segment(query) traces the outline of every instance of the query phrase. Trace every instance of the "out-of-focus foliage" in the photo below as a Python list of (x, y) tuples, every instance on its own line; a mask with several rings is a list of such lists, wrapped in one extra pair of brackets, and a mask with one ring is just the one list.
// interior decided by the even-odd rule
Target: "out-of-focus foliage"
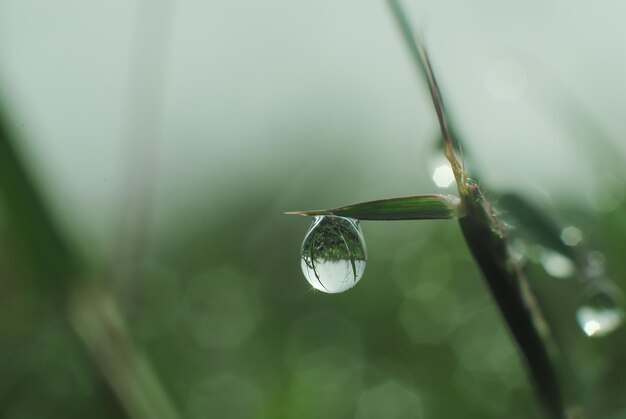
[[(336, 296), (312, 292), (299, 270), (299, 251), (307, 220), (283, 216), (275, 204), (282, 192), (271, 189), (251, 200), (241, 198), (229, 203), (222, 219), (204, 219), (201, 207), (191, 210), (169, 226), (169, 233), (156, 242), (130, 287), (137, 297), (127, 312), (137, 344), (146, 350), (161, 379), (185, 417), (256, 418), (373, 418), (384, 414), (391, 418), (499, 417), (525, 418), (538, 415), (532, 393), (514, 347), (453, 222), (447, 221), (363, 224), (370, 255), (364, 279), (351, 291)], [(2, 332), (2, 413), (7, 417), (80, 417), (115, 417), (110, 393), (99, 383), (100, 376), (56, 314), (40, 310), (32, 293), (19, 278), (3, 275)], [(575, 279), (551, 278), (538, 264), (529, 264), (530, 275), (574, 370), (580, 399), (599, 417), (617, 412), (622, 402), (623, 377), (612, 372), (625, 368), (623, 329), (602, 339), (588, 339), (578, 328), (574, 315), (583, 291)], [(626, 217), (622, 208), (606, 215), (593, 231), (611, 267), (611, 275), (620, 282), (626, 270), (619, 255), (626, 232)]]
[[(227, 35), (244, 34), (232, 48), (220, 48), (219, 36), (195, 39), (196, 18), (206, 25), (201, 15), (184, 8), (177, 32), (177, 84), (193, 69), (187, 90), (177, 90), (169, 99), (182, 105), (166, 115), (165, 156), (181, 154), (186, 164), (163, 166), (167, 188), (156, 182), (156, 202), (170, 204), (168, 215), (156, 217), (151, 203), (142, 203), (147, 229), (138, 243), (140, 256), (114, 253), (129, 243), (112, 239), (114, 251), (103, 250), (83, 223), (94, 218), (95, 207), (119, 227), (120, 222), (99, 195), (113, 172), (122, 179), (126, 171), (92, 159), (80, 166), (64, 165), (65, 178), (100, 180), (86, 189), (97, 204), (82, 207), (86, 200), (59, 205), (65, 186), (48, 180), (47, 154), (26, 153), (52, 127), (55, 134), (92, 132), (102, 144), (118, 134), (93, 123), (114, 113), (104, 105), (98, 114), (65, 116), (55, 105), (73, 97), (80, 105), (65, 110), (88, 109), (79, 98), (98, 102), (86, 87), (63, 93), (59, 74), (69, 78), (75, 63), (68, 59), (55, 71), (29, 66), (28, 95), (36, 103), (38, 73), (51, 79), (47, 105), (39, 108), (41, 131), (33, 127), (28, 100), (9, 95), (5, 106), (21, 117), (12, 122), (37, 138), (17, 144), (30, 171), (71, 236), (68, 247), (87, 258), (84, 274), (105, 287), (122, 310), (135, 346), (143, 352), (182, 417), (240, 419), (500, 418), (525, 419), (541, 415), (514, 345), (453, 221), (362, 222), (369, 255), (365, 275), (353, 290), (333, 296), (313, 291), (300, 272), (300, 248), (309, 220), (283, 216), (283, 211), (339, 205), (397, 195), (438, 192), (422, 168), (429, 164), (416, 150), (430, 148), (434, 131), (414, 121), (430, 120), (430, 108), (420, 115), (420, 102), (396, 101), (399, 91), (419, 97), (420, 91), (399, 75), (376, 56), (357, 30), (321, 58), (302, 47), (300, 26), (296, 21), (288, 34), (267, 25), (265, 39), (276, 56), (267, 62), (247, 31), (247, 24), (259, 25), (256, 10), (233, 27), (221, 28)], [(537, 199), (536, 190), (520, 175), (517, 191), (529, 192), (531, 205), (554, 217), (554, 227), (584, 261), (569, 262), (534, 220), (501, 207), (501, 215), (509, 224), (513, 246), (552, 327), (564, 367), (560, 372), (569, 396), (594, 419), (625, 419), (626, 337), (624, 326), (603, 337), (590, 338), (578, 324), (577, 311), (591, 292), (580, 267), (595, 269), (622, 289), (626, 288), (626, 209), (621, 155), (614, 151), (610, 166), (605, 157), (585, 151), (579, 160), (595, 169), (590, 207), (588, 189), (566, 200), (555, 190), (551, 199)], [(120, 418), (127, 414), (97, 363), (70, 328), (66, 311), (47, 304), (62, 288), (42, 288), (16, 270), (20, 252), (34, 254), (20, 243), (41, 244), (47, 233), (33, 223), (27, 239), (13, 237), (15, 214), (10, 213), (6, 194), (0, 197), (0, 416), (8, 418)], [(464, 136), (469, 125), (472, 162), (478, 165), (499, 162), (483, 175), (487, 191), (498, 209), (498, 191), (489, 189), (495, 169), (512, 161), (534, 172), (535, 160), (522, 162), (507, 148), (553, 150), (514, 139), (520, 122), (514, 106), (509, 118), (480, 119), (482, 107), (471, 108), (471, 119), (457, 103), (453, 110)], [(342, 80), (356, 83), (342, 88), (317, 78), (310, 86), (295, 71), (288, 80), (278, 69), (286, 62), (281, 47), (311, 55), (295, 69), (332, 60), (323, 70), (332, 75), (342, 67), (346, 51), (366, 45), (357, 64), (379, 72), (357, 84), (356, 71)], [(568, 137), (570, 127), (584, 126), (576, 133), (596, 144), (601, 136), (580, 114), (550, 120)], [(463, 96), (462, 106), (477, 97), (452, 89), (474, 84), (479, 77), (471, 73), (471, 83), (449, 76), (443, 86), (448, 98)], [(75, 161), (82, 159), (81, 146), (88, 136), (79, 134), (75, 144), (62, 150), (48, 144), (58, 162), (70, 148)], [(97, 30), (83, 43), (72, 25), (54, 32), (61, 39), (72, 39), (86, 50)], [(291, 89), (304, 84), (308, 89), (281, 98), (270, 95), (286, 82)], [(570, 169), (558, 153), (545, 153), (541, 161), (555, 159), (555, 175)], [(486, 88), (511, 94), (497, 69)], [(208, 85), (197, 81), (218, 62), (226, 64)], [(227, 77), (234, 68), (242, 72), (240, 89), (233, 93)], [(212, 53), (198, 61), (198, 47), (181, 42), (189, 37)], [(346, 28), (343, 18), (333, 22), (332, 37)], [(378, 35), (396, 40), (390, 21)], [(581, 138), (570, 136), (567, 149), (580, 149)], [(448, 53), (456, 69), (468, 57)], [(349, 97), (348, 105), (334, 103), (330, 94)], [(490, 140), (493, 152), (484, 155), (480, 140)], [(240, 17), (239, 5), (227, 6), (228, 16)], [(209, 175), (196, 169), (199, 165), (220, 167)], [(483, 113), (505, 109), (496, 99)], [(199, 90), (199, 99), (189, 100), (183, 92)], [(263, 13), (280, 16), (280, 3)], [(266, 78), (255, 79), (261, 63)], [(218, 100), (209, 101), (221, 82)], [(259, 128), (252, 138), (246, 124)], [(32, 270), (46, 278), (40, 264)], [(437, 29), (449, 35), (455, 33), (440, 25)], [(140, 152), (129, 160), (140, 165)], [(104, 82), (95, 91), (110, 89)], [(121, 279), (118, 271), (133, 273)], [(493, 143), (503, 147), (494, 154)], [(258, 110), (271, 107), (271, 115)]]

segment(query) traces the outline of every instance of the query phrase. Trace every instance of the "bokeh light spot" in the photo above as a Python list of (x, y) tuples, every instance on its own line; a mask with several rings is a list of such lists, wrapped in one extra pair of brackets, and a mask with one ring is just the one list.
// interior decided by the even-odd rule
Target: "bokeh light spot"
[(569, 246), (575, 246), (579, 244), (582, 240), (582, 234), (581, 230), (574, 226), (568, 226), (563, 229), (561, 235), (561, 239), (563, 243)]
[(438, 187), (445, 188), (449, 187), (453, 183), (455, 179), (454, 174), (451, 168), (448, 164), (444, 164), (439, 166), (434, 170), (432, 178), (435, 183)]

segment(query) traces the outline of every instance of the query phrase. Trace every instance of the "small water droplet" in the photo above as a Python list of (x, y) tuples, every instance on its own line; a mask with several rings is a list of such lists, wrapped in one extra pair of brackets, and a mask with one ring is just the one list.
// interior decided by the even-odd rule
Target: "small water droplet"
[(564, 244), (568, 246), (575, 246), (579, 244), (582, 240), (582, 234), (581, 230), (574, 226), (568, 226), (563, 229), (561, 233), (561, 239)]
[(575, 273), (576, 269), (574, 262), (569, 258), (560, 253), (550, 250), (544, 250), (541, 256), (541, 263), (547, 273), (552, 276), (559, 278), (566, 278), (571, 277)]
[(621, 306), (618, 291), (613, 292), (609, 289), (595, 288), (588, 296), (578, 309), (576, 314), (578, 323), (585, 334), (590, 337), (601, 337), (610, 333), (616, 329), (622, 324), (624, 317), (624, 312)]
[(528, 250), (526, 243), (522, 239), (518, 238), (515, 238), (510, 241), (509, 248), (509, 252), (515, 261), (521, 265), (523, 265), (526, 261)]
[(585, 272), (588, 278), (594, 278), (601, 277), (605, 272), (605, 264), (606, 260), (604, 254), (599, 251), (592, 251), (588, 253), (586, 261)]
[(316, 289), (328, 293), (341, 293), (353, 287), (361, 278), (364, 272), (367, 258), (365, 244), (360, 226), (357, 220), (335, 216), (317, 216), (314, 220), (306, 235), (302, 245), (302, 251), (301, 267), (304, 275), (310, 284)]
[(605, 263), (606, 259), (603, 253), (599, 251), (592, 251), (587, 255), (588, 263), (591, 265), (597, 268), (604, 268)]

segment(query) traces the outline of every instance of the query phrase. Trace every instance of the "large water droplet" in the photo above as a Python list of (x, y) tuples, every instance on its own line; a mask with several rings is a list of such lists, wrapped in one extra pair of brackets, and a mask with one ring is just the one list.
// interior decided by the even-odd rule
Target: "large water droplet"
[(578, 310), (576, 314), (579, 325), (585, 334), (590, 337), (599, 337), (607, 335), (619, 327), (622, 323), (624, 319), (624, 313), (620, 303), (618, 291), (612, 292), (607, 289), (596, 289), (588, 296)]
[(302, 250), (301, 268), (308, 282), (316, 289), (328, 293), (341, 293), (353, 287), (361, 278), (364, 272), (367, 258), (364, 239), (358, 221), (353, 219), (335, 216), (320, 216), (315, 218), (302, 244)]

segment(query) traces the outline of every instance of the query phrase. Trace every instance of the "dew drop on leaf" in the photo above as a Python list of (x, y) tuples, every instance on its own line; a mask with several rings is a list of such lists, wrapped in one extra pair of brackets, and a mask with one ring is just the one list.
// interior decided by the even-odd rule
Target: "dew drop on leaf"
[(590, 293), (580, 306), (577, 311), (576, 315), (578, 323), (584, 333), (590, 337), (602, 337), (614, 331), (623, 323), (624, 317), (624, 313), (618, 291), (612, 292), (608, 289), (597, 288)]
[(341, 293), (353, 287), (361, 278), (364, 272), (367, 258), (365, 244), (360, 226), (357, 220), (335, 216), (317, 216), (314, 220), (306, 235), (302, 245), (301, 267), (304, 275), (310, 284), (317, 290), (328, 293)]

